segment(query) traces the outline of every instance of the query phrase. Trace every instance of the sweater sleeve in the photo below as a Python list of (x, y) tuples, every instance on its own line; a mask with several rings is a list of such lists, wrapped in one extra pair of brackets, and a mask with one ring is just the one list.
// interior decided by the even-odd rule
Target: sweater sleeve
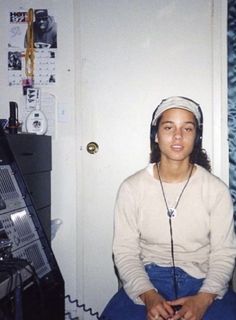
[(210, 214), (210, 245), (211, 249), (210, 254), (208, 271), (206, 277), (200, 290), (202, 292), (208, 292), (217, 294), (217, 298), (222, 298), (227, 289), (229, 281), (231, 278), (235, 263), (236, 249), (236, 242), (234, 228), (232, 200), (228, 188), (225, 187), (223, 191), (218, 194), (215, 200), (215, 204), (212, 208)]
[(148, 277), (143, 264), (140, 258), (139, 233), (138, 222), (138, 217), (139, 213), (137, 196), (132, 185), (131, 186), (126, 180), (121, 186), (118, 194), (115, 209), (115, 220), (114, 231), (113, 250), (115, 261), (124, 289), (130, 298), (137, 304), (143, 304), (141, 298), (140, 300), (139, 295), (151, 289), (155, 289)]

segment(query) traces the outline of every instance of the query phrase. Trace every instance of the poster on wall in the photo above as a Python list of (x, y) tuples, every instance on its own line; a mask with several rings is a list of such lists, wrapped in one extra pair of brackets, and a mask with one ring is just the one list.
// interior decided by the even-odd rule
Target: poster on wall
[(33, 74), (34, 85), (53, 85), (56, 81), (56, 61), (57, 39), (57, 24), (54, 18), (47, 9), (31, 9), (33, 14), (31, 18), (28, 11), (11, 11), (9, 14), (9, 30), (8, 53), (8, 72), (9, 86), (20, 85), (28, 80), (29, 76), (28, 68), (30, 64), (31, 71), (30, 78)]

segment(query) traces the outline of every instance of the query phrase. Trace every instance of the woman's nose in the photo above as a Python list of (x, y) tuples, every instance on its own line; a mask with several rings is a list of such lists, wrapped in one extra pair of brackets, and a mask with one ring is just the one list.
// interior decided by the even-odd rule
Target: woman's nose
[(181, 139), (182, 137), (182, 130), (180, 129), (176, 129), (174, 134), (174, 138), (177, 139)]

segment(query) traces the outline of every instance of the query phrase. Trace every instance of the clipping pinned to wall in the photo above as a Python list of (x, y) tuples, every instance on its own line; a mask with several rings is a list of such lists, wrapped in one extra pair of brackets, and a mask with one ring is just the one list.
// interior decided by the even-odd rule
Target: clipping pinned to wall
[(57, 24), (52, 14), (46, 9), (33, 9), (31, 8), (27, 11), (11, 11), (9, 14), (9, 30), (8, 53), (8, 81), (10, 86), (21, 85), (24, 87), (30, 87), (34, 85), (53, 85), (56, 81), (56, 62), (57, 40)]

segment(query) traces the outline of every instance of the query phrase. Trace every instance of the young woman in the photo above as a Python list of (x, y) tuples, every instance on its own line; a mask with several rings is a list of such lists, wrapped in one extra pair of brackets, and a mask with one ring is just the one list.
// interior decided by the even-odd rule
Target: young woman
[(154, 112), (151, 127), (151, 160), (149, 166), (126, 179), (122, 184), (118, 193), (115, 212), (115, 221), (113, 251), (115, 263), (123, 287), (118, 292), (110, 301), (102, 314), (101, 319), (120, 320), (158, 320), (169, 319), (176, 320), (180, 319), (191, 320), (233, 320), (236, 316), (236, 294), (228, 288), (235, 262), (236, 252), (236, 240), (234, 230), (233, 211), (232, 202), (228, 188), (220, 179), (210, 173), (210, 165), (206, 154), (202, 148), (202, 129), (203, 121), (200, 106), (192, 100), (182, 97), (171, 97), (162, 101)]

